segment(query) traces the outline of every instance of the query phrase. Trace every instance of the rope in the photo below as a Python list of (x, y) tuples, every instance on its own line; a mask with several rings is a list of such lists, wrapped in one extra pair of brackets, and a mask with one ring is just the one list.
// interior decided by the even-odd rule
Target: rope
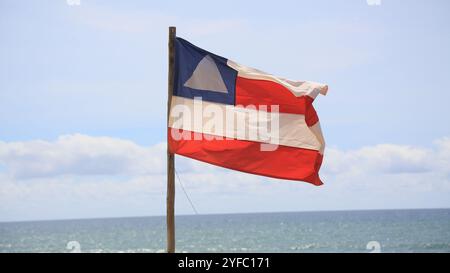
[(192, 208), (195, 214), (197, 215), (199, 214), (190, 198), (182, 183), (176, 170), (175, 169), (175, 173), (178, 181), (184, 193)]

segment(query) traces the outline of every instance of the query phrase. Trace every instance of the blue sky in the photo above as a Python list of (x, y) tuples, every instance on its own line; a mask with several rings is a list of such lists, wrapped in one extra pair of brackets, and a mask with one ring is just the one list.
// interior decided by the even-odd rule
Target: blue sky
[[(19, 1), (0, 1), (0, 165), (0, 221), (16, 220), (144, 215), (164, 214), (164, 154), (167, 77), (167, 26), (176, 24), (178, 35), (208, 50), (246, 65), (289, 78), (327, 83), (331, 87), (328, 96), (317, 98), (316, 105), (329, 149), (323, 167), (324, 186), (320, 188), (237, 173), (182, 159), (177, 160), (181, 177), (201, 213), (261, 211), (436, 207), (450, 207), (450, 135), (447, 79), (450, 68), (450, 22), (448, 1), (382, 1), (380, 6), (369, 6), (365, 0), (337, 1), (220, 1), (212, 6), (210, 1), (109, 1), (81, 0), (79, 5), (68, 5), (66, 1)], [(177, 213), (193, 213), (180, 190), (177, 199)]]

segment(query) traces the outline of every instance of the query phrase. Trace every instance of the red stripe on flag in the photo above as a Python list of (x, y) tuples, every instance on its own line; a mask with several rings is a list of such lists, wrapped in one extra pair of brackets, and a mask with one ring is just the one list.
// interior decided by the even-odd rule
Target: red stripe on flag
[(304, 181), (318, 186), (322, 184), (318, 174), (322, 161), (323, 156), (318, 151), (279, 145), (275, 151), (260, 151), (261, 143), (243, 140), (229, 139), (218, 140), (201, 133), (201, 140), (194, 140), (194, 132), (179, 130), (189, 139), (176, 140), (172, 137), (171, 130), (173, 128), (168, 128), (168, 142), (170, 152), (219, 166), (239, 171), (282, 179), (295, 180)]
[(305, 115), (305, 120), (306, 124), (310, 127), (316, 124), (319, 120), (318, 116), (312, 104), (312, 103), (307, 107)]
[[(311, 106), (314, 99), (308, 96), (303, 96), (297, 97), (290, 91), (282, 85), (272, 81), (264, 80), (246, 79), (248, 78), (237, 77), (236, 82), (236, 105), (241, 105), (245, 106), (252, 105), (258, 106), (265, 105), (269, 106), (272, 105), (279, 105), (279, 112), (284, 113), (300, 114), (304, 115), (308, 112), (308, 108)], [(269, 107), (268, 111), (270, 111)]]

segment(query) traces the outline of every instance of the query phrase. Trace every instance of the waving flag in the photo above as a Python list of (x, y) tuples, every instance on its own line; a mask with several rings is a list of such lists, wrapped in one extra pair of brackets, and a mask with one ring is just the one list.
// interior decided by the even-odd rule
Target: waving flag
[(170, 107), (168, 142), (170, 152), (219, 166), (239, 171), (276, 178), (303, 181), (318, 185), (322, 184), (318, 173), (322, 162), (325, 143), (322, 134), (318, 117), (312, 103), (319, 93), (325, 95), (328, 89), (327, 85), (305, 81), (294, 81), (274, 76), (252, 68), (241, 65), (202, 49), (178, 37), (175, 41), (175, 60), (174, 87)]

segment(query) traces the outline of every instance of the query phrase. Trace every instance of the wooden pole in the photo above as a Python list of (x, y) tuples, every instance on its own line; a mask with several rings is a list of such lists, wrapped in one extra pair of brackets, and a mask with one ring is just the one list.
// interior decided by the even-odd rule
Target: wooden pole
[[(168, 143), (167, 146), (167, 196), (166, 203), (167, 209), (166, 213), (167, 229), (167, 253), (175, 253), (175, 217), (174, 213), (175, 193), (175, 169), (174, 154), (170, 153)], [(168, 77), (168, 83), (167, 126), (169, 122), (169, 118), (172, 94), (174, 85), (174, 69), (175, 47), (176, 27), (169, 27), (168, 58), (169, 56)]]

